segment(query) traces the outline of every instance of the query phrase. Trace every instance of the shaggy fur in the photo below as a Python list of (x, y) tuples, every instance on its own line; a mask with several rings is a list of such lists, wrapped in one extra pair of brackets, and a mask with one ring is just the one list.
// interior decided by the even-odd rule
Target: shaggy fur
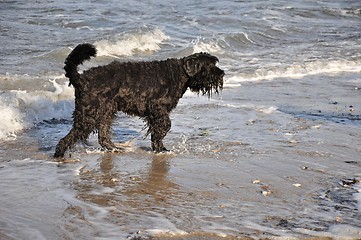
[(171, 127), (170, 113), (188, 88), (194, 92), (206, 94), (210, 97), (213, 92), (217, 93), (222, 89), (224, 72), (216, 66), (218, 59), (206, 53), (198, 53), (179, 59), (168, 59), (163, 61), (141, 62), (122, 62), (114, 61), (107, 65), (92, 68), (79, 74), (77, 69), (80, 64), (96, 55), (96, 48), (90, 44), (80, 44), (70, 53), (65, 62), (66, 77), (70, 80), (69, 85), (73, 85), (75, 89), (75, 110), (73, 114), (73, 126), (69, 133), (57, 143), (54, 157), (63, 157), (66, 151), (79, 141), (86, 141), (90, 133), (98, 130), (98, 142), (104, 148), (110, 150), (117, 149), (110, 139), (112, 122), (117, 111), (122, 111), (129, 115), (138, 116), (144, 120), (149, 128), (147, 134), (151, 134), (151, 145), (154, 152), (166, 151), (162, 141)]

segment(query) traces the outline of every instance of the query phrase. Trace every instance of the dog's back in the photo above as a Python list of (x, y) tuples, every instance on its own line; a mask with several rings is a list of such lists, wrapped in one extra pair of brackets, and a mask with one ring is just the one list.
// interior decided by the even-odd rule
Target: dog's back
[(151, 111), (150, 108), (160, 107), (159, 104), (162, 103), (162, 107), (167, 111), (171, 111), (175, 107), (179, 100), (187, 89), (186, 82), (187, 77), (178, 59), (169, 59), (164, 61), (142, 62), (124, 62), (114, 61), (108, 65), (96, 67), (83, 72), (80, 77), (80, 81), (84, 90), (91, 92), (98, 91), (98, 94), (107, 95), (108, 99), (113, 99), (117, 102), (119, 110), (131, 115), (145, 116), (147, 111)]

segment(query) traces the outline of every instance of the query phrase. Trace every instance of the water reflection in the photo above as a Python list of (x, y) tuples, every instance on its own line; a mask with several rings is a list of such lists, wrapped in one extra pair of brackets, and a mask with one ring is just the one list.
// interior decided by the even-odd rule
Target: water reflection
[(116, 171), (112, 170), (114, 169), (114, 166), (112, 154), (103, 154), (105, 155), (100, 158), (100, 167), (101, 173), (99, 176), (99, 181), (103, 186), (108, 187), (114, 187), (118, 184), (116, 184), (117, 179), (118, 181), (119, 175)]
[[(134, 186), (129, 185), (128, 189), (122, 193), (128, 196), (142, 195), (146, 195), (150, 197), (158, 203), (165, 202), (169, 201), (169, 197), (174, 196), (178, 187), (169, 177), (170, 161), (173, 157), (171, 155), (161, 154), (154, 154), (152, 157), (152, 162), (150, 167), (148, 173), (143, 176)], [(133, 179), (136, 181), (138, 179)]]
[[(78, 180), (74, 183), (74, 187), (78, 192), (78, 198), (83, 200), (92, 202), (98, 205), (107, 206), (118, 206), (128, 204), (132, 206), (137, 206), (148, 202), (157, 203), (157, 204), (166, 202), (170, 196), (176, 195), (177, 185), (169, 177), (170, 162), (172, 155), (162, 154), (142, 155), (134, 157), (135, 156), (122, 156), (110, 153), (106, 153), (99, 158), (96, 165), (90, 168), (85, 167), (80, 170)], [(144, 172), (144, 166), (149, 158), (151, 162), (150, 166)]]

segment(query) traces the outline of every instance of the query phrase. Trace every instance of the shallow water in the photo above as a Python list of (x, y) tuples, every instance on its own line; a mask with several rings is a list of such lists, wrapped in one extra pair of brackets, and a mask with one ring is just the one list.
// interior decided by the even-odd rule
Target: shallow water
[[(141, 121), (121, 115), (116, 127), (124, 131), (115, 138), (119, 141), (131, 141), (126, 153), (98, 153), (95, 135), (89, 140), (93, 146), (86, 147), (79, 145), (63, 163), (57, 163), (51, 158), (53, 147), (69, 125), (56, 122), (41, 124), (21, 134), (16, 140), (4, 142), (2, 152), (6, 153), (0, 167), (1, 174), (2, 204), (1, 224), (4, 234), (15, 239), (22, 239), (30, 234), (39, 239), (116, 238), (165, 234), (178, 235), (193, 233), (206, 233), (221, 236), (241, 236), (262, 237), (279, 236), (292, 237), (325, 236), (358, 238), (361, 226), (359, 206), (356, 200), (358, 185), (351, 182), (360, 178), (360, 164), (359, 125), (335, 122), (327, 116), (310, 116), (303, 111), (299, 111), (302, 117), (279, 111), (274, 107), (257, 108), (246, 105), (254, 99), (243, 100), (242, 105), (236, 106), (237, 99), (232, 98), (226, 106), (223, 100), (196, 101), (197, 96), (186, 96), (173, 114), (173, 129), (166, 138), (166, 144), (172, 148), (174, 154), (154, 154), (149, 151), (149, 140), (144, 140), (139, 130), (144, 126)], [(196, 109), (203, 118), (194, 115), (189, 108)], [(233, 121), (226, 121), (220, 117), (226, 115)], [(232, 96), (234, 90), (229, 90), (227, 96)], [(341, 181), (351, 181), (349, 185)]]
[[(251, 3), (236, 1), (176, 2), (159, 3), (155, 0), (144, 3), (126, 1), (121, 4), (115, 1), (69, 1), (36, 3), (4, 0), (0, 5), (0, 40), (4, 48), (0, 62), (0, 106), (1, 112), (0, 145), (0, 239), (145, 239), (150, 236), (164, 238), (168, 237), (205, 238), (215, 237), (288, 238), (327, 237), (338, 239), (361, 239), (361, 173), (361, 124), (360, 4), (356, 1), (319, 1), (315, 2), (255, 1)], [(220, 59), (219, 66), (226, 71), (224, 91), (210, 99), (187, 92), (171, 115), (172, 127), (165, 140), (165, 145), (173, 152), (169, 154), (155, 154), (149, 151), (150, 139), (144, 139), (143, 121), (119, 113), (113, 127), (113, 141), (127, 144), (125, 153), (106, 153), (101, 151), (94, 135), (90, 137), (89, 146), (78, 145), (68, 153), (64, 162), (56, 162), (52, 157), (56, 143), (70, 130), (74, 98), (73, 88), (68, 87), (62, 68), (64, 60), (71, 49), (81, 42), (95, 43), (100, 55), (83, 66), (81, 70), (117, 59), (121, 61), (163, 59), (182, 56), (206, 50)]]

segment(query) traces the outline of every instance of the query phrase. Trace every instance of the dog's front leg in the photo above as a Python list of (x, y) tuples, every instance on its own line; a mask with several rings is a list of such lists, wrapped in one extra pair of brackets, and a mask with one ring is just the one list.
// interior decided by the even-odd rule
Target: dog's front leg
[(106, 149), (110, 151), (111, 151), (117, 148), (110, 138), (111, 136), (111, 131), (112, 117), (105, 117), (99, 125), (98, 132), (98, 141), (101, 146)]
[(163, 143), (163, 140), (166, 135), (170, 129), (171, 127), (171, 121), (168, 114), (166, 115), (154, 117), (149, 118), (149, 130), (151, 134), (152, 150), (156, 152), (162, 152), (169, 151), (164, 147)]

